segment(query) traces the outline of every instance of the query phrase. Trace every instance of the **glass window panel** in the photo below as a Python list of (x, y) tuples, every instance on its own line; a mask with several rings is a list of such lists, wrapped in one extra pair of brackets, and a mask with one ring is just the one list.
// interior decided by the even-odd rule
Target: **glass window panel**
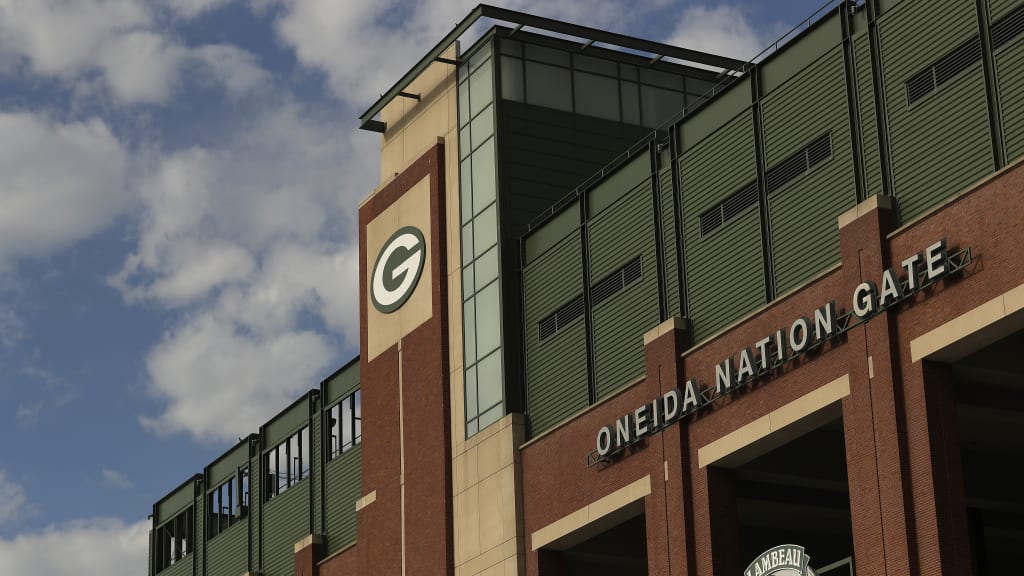
[(474, 271), (474, 264), (468, 264), (463, 269), (463, 287), (462, 287), (464, 299), (470, 297), (475, 292)]
[(469, 222), (463, 226), (462, 233), (462, 259), (464, 265), (474, 259), (473, 242), (473, 222)]
[(310, 467), (310, 451), (311, 447), (310, 436), (310, 428), (307, 426), (302, 429), (300, 436), (301, 452), (301, 462), (300, 462), (302, 473), (300, 478), (304, 478), (308, 475)]
[(361, 390), (356, 390), (354, 397), (354, 408), (355, 430), (355, 436), (354, 443), (359, 444), (361, 441)]
[(579, 70), (583, 70), (617, 78), (617, 64), (611, 61), (578, 54), (573, 56), (574, 67)]
[(472, 218), (472, 193), (471, 168), (471, 159), (462, 160), (461, 166), (460, 187), (461, 204), (460, 208), (462, 223), (464, 224)]
[(491, 54), (490, 45), (485, 43), (480, 49), (475, 52), (470, 56), (469, 65), (471, 71), (475, 71), (488, 60)]
[(533, 44), (525, 44), (525, 55), (527, 59), (539, 61), (566, 67), (570, 66), (570, 54), (561, 50)]
[(465, 159), (470, 153), (472, 149), (470, 138), (470, 127), (466, 126), (459, 131), (459, 151), (460, 159)]
[(501, 39), (499, 43), (500, 51), (502, 53), (517, 56), (521, 56), (523, 51), (522, 45), (518, 40), (505, 39)]
[(575, 109), (576, 113), (617, 121), (619, 120), (619, 98), (618, 81), (615, 79), (583, 72), (574, 72), (574, 81)]
[(240, 503), (242, 507), (240, 515), (245, 515), (247, 511), (250, 502), (249, 497), (250, 486), (249, 469), (242, 470), (241, 485), (241, 492)]
[(473, 436), (479, 431), (476, 418), (471, 420), (467, 421), (466, 430), (466, 434), (467, 438)]
[(475, 305), (475, 300), (471, 297), (465, 303), (463, 312), (464, 330), (463, 335), (464, 345), (465, 365), (469, 365), (475, 363), (477, 357), (476, 352), (476, 328)]
[(486, 410), (501, 402), (503, 397), (502, 390), (501, 352), (496, 351), (479, 362), (477, 366), (477, 371), (479, 406), (481, 410)]
[(619, 69), (620, 75), (622, 79), (637, 81), (637, 69), (634, 65), (622, 64), (620, 62)]
[(461, 82), (465, 81), (468, 77), (468, 64), (465, 64), (458, 67), (458, 81)]
[(527, 102), (531, 104), (566, 111), (572, 111), (571, 80), (570, 73), (568, 69), (526, 61), (526, 82)]
[(499, 420), (503, 415), (503, 405), (498, 405), (481, 415), (478, 422), (478, 426), (482, 429)]
[(492, 80), (492, 66), (489, 60), (471, 73), (469, 82), (470, 88), (470, 115), (474, 116), (478, 113), (493, 100)]
[(469, 418), (475, 418), (478, 414), (478, 407), (477, 394), (478, 390), (477, 375), (477, 371), (476, 367), (471, 367), (466, 369), (465, 374), (466, 408), (466, 413)]
[(684, 94), (651, 86), (641, 85), (641, 96), (642, 118), (644, 125), (650, 127), (659, 126), (684, 108), (685, 101)]
[(461, 127), (466, 125), (470, 121), (469, 106), (470, 97), (468, 83), (464, 82), (459, 85), (458, 95), (459, 103), (459, 126)]
[(472, 148), (476, 148), (494, 133), (493, 107), (488, 105), (482, 112), (473, 119), (470, 127)]
[(637, 125), (641, 125), (638, 84), (631, 82), (622, 81), (620, 87), (622, 110), (622, 121), (626, 123)]
[(496, 204), (492, 203), (490, 207), (483, 211), (480, 215), (475, 218), (473, 223), (474, 233), (473, 247), (475, 256), (480, 256), (488, 249), (496, 244), (498, 236), (497, 231), (497, 225)]
[(503, 99), (521, 102), (525, 100), (523, 80), (523, 64), (521, 59), (507, 56), (502, 56), (501, 61), (501, 94)]
[(650, 69), (639, 69), (641, 83), (682, 91), (684, 88), (682, 76), (677, 75), (666, 72)]
[(492, 138), (477, 149), (472, 158), (472, 184), (474, 213), (478, 214), (494, 201), (496, 194), (496, 175), (494, 145), (494, 139)]
[(487, 287), (480, 289), (476, 297), (476, 321), (477, 355), (481, 356), (497, 348), (500, 344), (501, 339), (500, 324), (500, 312), (499, 282), (493, 282)]
[(348, 450), (352, 445), (353, 441), (352, 434), (353, 425), (352, 418), (353, 417), (351, 403), (351, 398), (347, 398), (339, 404), (339, 410), (341, 414), (340, 434), (339, 438), (340, 442), (340, 451)]
[(477, 260), (475, 264), (476, 278), (476, 285), (483, 286), (498, 277), (498, 248), (494, 247), (488, 251)]
[(685, 82), (686, 92), (696, 95), (704, 95), (710, 92), (715, 85), (715, 83), (711, 81), (703, 80), (691, 77), (686, 77)]

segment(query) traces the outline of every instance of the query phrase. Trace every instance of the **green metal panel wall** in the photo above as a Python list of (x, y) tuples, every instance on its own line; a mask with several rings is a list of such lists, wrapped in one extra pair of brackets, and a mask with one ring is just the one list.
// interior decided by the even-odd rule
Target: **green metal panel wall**
[(172, 493), (162, 499), (156, 506), (156, 516), (154, 520), (154, 525), (159, 525), (172, 518), (193, 503), (195, 496), (195, 491), (194, 480), (192, 479), (183, 484)]
[(229, 575), (242, 575), (248, 568), (247, 563), (248, 553), (248, 524), (247, 520), (243, 520), (228, 528), (207, 542), (207, 551), (206, 574), (210, 576)]
[(206, 499), (200, 489), (200, 496), (195, 499), (194, 517), (195, 521), (194, 534), (194, 540), (191, 544), (194, 548), (193, 552), (195, 556), (197, 571), (198, 574), (203, 574), (205, 545), (201, 544), (205, 541)]
[(831, 131), (832, 159), (811, 168), (809, 172), (769, 194), (769, 205), (772, 233), (772, 254), (777, 294), (785, 293), (840, 259), (836, 216), (857, 203), (842, 46), (838, 46), (763, 99), (762, 110), (766, 163), (771, 168), (821, 135)]
[(757, 208), (753, 207), (703, 239), (700, 234), (699, 215), (756, 178), (756, 168), (752, 116), (746, 110), (705, 139), (691, 147), (684, 141), (685, 150), (680, 159), (681, 190), (684, 221), (684, 242), (689, 310), (695, 341), (699, 341), (764, 303), (763, 264), (760, 226)]
[(283, 493), (264, 504), (263, 543), (263, 576), (294, 576), (294, 544), (309, 534), (309, 484), (310, 480), (306, 478), (291, 487)]
[(523, 274), (525, 318), (527, 409), (532, 436), (551, 427), (588, 404), (588, 397), (585, 324), (582, 316), (541, 343), (539, 337), (538, 322), (583, 292), (582, 248), (578, 232), (573, 232), (525, 267)]
[(252, 450), (256, 453), (250, 459), (250, 514), (249, 521), (250, 531), (249, 535), (250, 541), (250, 549), (252, 553), (251, 568), (258, 571), (261, 567), (261, 543), (262, 525), (264, 501), (263, 496), (263, 477), (264, 471), (261, 457), (258, 450)]
[(868, 33), (862, 33), (854, 37), (853, 44), (855, 75), (855, 94), (857, 102), (859, 125), (863, 152), (865, 184), (865, 196), (870, 196), (883, 193), (882, 174), (879, 139), (876, 110), (876, 98), (873, 84), (870, 41)]
[(318, 397), (314, 397), (311, 401), (311, 413), (317, 416), (311, 418), (309, 439), (311, 444), (310, 449), (310, 467), (309, 478), (312, 483), (312, 520), (313, 532), (319, 533), (323, 524), (323, 515), (324, 499), (323, 490), (325, 479), (322, 473), (323, 466), (326, 461), (324, 446), (324, 420), (323, 405)]
[(660, 319), (655, 238), (655, 218), (649, 170), (639, 184), (620, 200), (592, 219), (588, 226), (591, 286), (639, 255), (642, 259), (642, 276), (639, 282), (632, 284), (595, 306), (593, 312), (594, 362), (596, 388), (598, 399), (603, 398), (644, 373), (643, 333), (658, 325)]
[(161, 576), (192, 576), (194, 573), (193, 560), (194, 562), (193, 556), (189, 556), (177, 562), (169, 567), (157, 573)]
[(978, 34), (975, 2), (946, 2), (940, 10), (927, 0), (907, 0), (880, 18), (878, 26), (881, 46), (895, 192), (903, 223), (923, 213), (945, 198), (961, 190), (993, 169), (992, 153), (982, 64), (980, 60), (929, 95), (909, 107), (905, 82), (965, 41)]
[(1007, 159), (1011, 161), (1024, 155), (1024, 37), (1018, 37), (1013, 41), (997, 49), (994, 55), (1002, 117)]
[(1010, 11), (1024, 3), (1019, 0), (989, 0), (989, 7), (991, 18), (993, 21), (1003, 16)]
[(669, 317), (681, 315), (681, 305), (679, 295), (678, 244), (675, 225), (676, 217), (674, 202), (675, 192), (672, 181), (671, 161), (667, 153), (662, 156), (666, 159), (661, 163), (664, 167), (659, 174), (659, 190), (660, 212), (662, 231), (662, 240), (664, 248), (664, 264), (666, 279), (667, 308)]
[(361, 475), (361, 445), (358, 445), (326, 464), (326, 511), (327, 525), (326, 554), (332, 554), (355, 542), (356, 534), (356, 519), (355, 502), (362, 494)]

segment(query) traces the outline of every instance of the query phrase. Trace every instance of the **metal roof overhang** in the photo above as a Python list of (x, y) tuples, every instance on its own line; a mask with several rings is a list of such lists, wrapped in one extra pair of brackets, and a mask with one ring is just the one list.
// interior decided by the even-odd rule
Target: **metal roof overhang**
[(458, 23), (453, 30), (442, 39), (409, 71), (360, 116), (360, 129), (384, 133), (386, 122), (374, 119), (386, 105), (403, 92), (405, 88), (433, 62), (440, 61), (450, 64), (458, 62), (439, 57), (445, 50), (481, 18), (488, 18), (572, 36), (587, 40), (587, 46), (594, 42), (604, 43), (728, 70), (742, 71), (747, 63), (739, 60), (593, 28), (488, 5), (480, 4)]

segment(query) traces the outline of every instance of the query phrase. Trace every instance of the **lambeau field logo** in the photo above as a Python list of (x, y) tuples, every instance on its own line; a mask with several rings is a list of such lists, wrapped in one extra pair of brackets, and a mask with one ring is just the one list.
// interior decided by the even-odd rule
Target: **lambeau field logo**
[(774, 547), (758, 556), (743, 572), (743, 576), (815, 576), (814, 572), (808, 565), (810, 557), (806, 555), (802, 546), (786, 544)]
[(371, 298), (374, 307), (384, 313), (390, 313), (401, 307), (414, 291), (423, 269), (425, 260), (425, 242), (423, 234), (416, 228), (407, 226), (399, 229), (386, 241), (375, 262), (372, 275)]

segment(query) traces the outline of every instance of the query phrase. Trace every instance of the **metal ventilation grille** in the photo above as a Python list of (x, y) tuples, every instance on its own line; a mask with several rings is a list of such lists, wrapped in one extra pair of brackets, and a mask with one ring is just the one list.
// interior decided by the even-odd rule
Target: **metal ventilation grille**
[(561, 307), (553, 313), (541, 320), (538, 324), (538, 331), (539, 339), (542, 341), (554, 335), (560, 330), (565, 328), (575, 320), (582, 317), (584, 312), (584, 301), (582, 293)]
[[(970, 67), (981, 60), (982, 54), (980, 38), (975, 36), (962, 44), (930, 66), (911, 77), (906, 83), (908, 107), (932, 93)], [(1008, 19), (1004, 18), (1001, 22)]]
[(747, 208), (757, 204), (757, 185), (755, 180), (731, 195), (723, 201), (703, 213), (699, 217), (701, 237), (706, 236), (743, 212)]
[(1024, 6), (1021, 6), (999, 20), (992, 25), (991, 31), (993, 46), (996, 49), (1010, 42), (1024, 31)]
[(637, 257), (632, 260), (600, 281), (594, 284), (591, 290), (591, 294), (593, 307), (609, 299), (628, 286), (640, 280), (642, 273), (642, 266), (641, 257)]
[(831, 139), (831, 133), (827, 133), (819, 137), (803, 148), (767, 171), (768, 192), (772, 193), (809, 171), (819, 164), (832, 158)]

